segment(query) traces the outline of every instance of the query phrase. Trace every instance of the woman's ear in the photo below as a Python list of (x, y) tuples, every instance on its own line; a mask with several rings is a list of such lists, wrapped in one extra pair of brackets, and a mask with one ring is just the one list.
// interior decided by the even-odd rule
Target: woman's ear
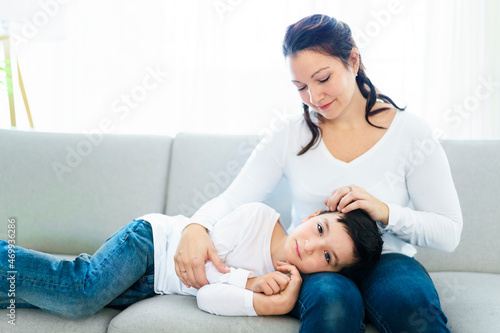
[(351, 51), (349, 61), (352, 67), (353, 72), (355, 76), (357, 75), (359, 70), (360, 64), (359, 57), (359, 53), (358, 49), (354, 48)]
[(319, 210), (317, 211), (313, 214), (309, 216), (302, 220), (302, 224), (303, 223), (310, 219), (311, 218), (315, 217), (316, 216), (322, 212), (322, 210)]

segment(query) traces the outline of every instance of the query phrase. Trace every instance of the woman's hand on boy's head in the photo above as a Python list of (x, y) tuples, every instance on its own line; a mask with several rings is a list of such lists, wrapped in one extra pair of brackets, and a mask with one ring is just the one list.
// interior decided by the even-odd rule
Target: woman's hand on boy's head
[(280, 272), (276, 271), (275, 272), (271, 272), (261, 276), (253, 278), (250, 278), (247, 280), (246, 289), (250, 290), (257, 293), (262, 293), (268, 296), (280, 293), (282, 291), (287, 287), (290, 281), (290, 277)]
[(329, 198), (325, 199), (324, 201), (328, 211), (338, 211), (342, 213), (346, 213), (358, 209), (362, 209), (375, 221), (379, 221), (387, 225), (389, 217), (389, 209), (387, 205), (373, 196), (364, 189), (353, 184), (348, 186), (343, 186), (333, 191)]

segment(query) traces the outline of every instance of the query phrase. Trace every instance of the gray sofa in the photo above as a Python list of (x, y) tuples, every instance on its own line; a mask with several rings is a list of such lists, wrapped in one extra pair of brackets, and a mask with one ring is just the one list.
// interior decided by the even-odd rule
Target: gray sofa
[[(42, 133), (0, 129), (0, 239), (6, 239), (8, 219), (15, 218), (16, 244), (70, 258), (82, 252), (92, 253), (115, 231), (135, 217), (152, 212), (160, 212), (170, 215), (182, 214), (190, 216), (206, 201), (225, 189), (244, 163), (257, 141), (256, 136), (239, 136), (180, 134), (174, 138), (160, 136)], [(464, 225), (461, 243), (453, 254), (419, 248), (418, 258), (430, 272), (439, 292), (443, 308), (449, 319), (448, 325), (452, 332), (500, 332), (500, 206), (497, 201), (500, 196), (500, 141), (443, 141), (463, 209)], [(75, 320), (62, 319), (35, 309), (15, 309), (15, 326), (8, 324), (8, 309), (0, 310), (0, 332), (221, 332), (298, 332), (299, 320), (285, 316), (249, 318), (216, 316), (199, 311), (192, 296), (155, 296), (137, 303), (122, 311), (106, 308), (90, 318)], [(290, 200), (284, 180), (266, 202), (281, 213), (284, 221), (289, 221)], [(422, 333), (433, 324), (426, 319), (426, 308), (409, 318), (409, 323)], [(366, 332), (376, 332), (371, 325)]]

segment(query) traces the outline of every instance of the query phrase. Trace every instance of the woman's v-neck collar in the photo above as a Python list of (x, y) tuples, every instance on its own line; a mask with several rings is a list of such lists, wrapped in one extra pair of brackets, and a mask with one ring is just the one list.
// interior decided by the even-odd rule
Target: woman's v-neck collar
[(324, 154), (331, 160), (335, 163), (339, 165), (344, 167), (348, 167), (359, 163), (366, 159), (370, 155), (374, 153), (388, 138), (394, 130), (396, 124), (399, 120), (399, 115), (401, 111), (397, 111), (389, 127), (382, 137), (368, 150), (359, 156), (352, 160), (348, 162), (343, 161), (338, 159), (329, 151), (324, 142), (322, 136), (320, 136), (319, 144), (319, 148), (322, 152)]

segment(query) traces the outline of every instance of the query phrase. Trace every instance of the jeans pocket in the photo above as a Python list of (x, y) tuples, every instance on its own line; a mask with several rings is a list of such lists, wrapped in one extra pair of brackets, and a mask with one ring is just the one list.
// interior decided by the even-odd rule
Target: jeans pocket
[(139, 290), (145, 294), (150, 294), (148, 293), (154, 292), (154, 275), (145, 275), (137, 282), (139, 282), (137, 288)]
[(130, 305), (145, 299), (155, 296), (154, 287), (154, 275), (144, 275), (133, 285), (111, 302), (107, 305), (114, 308), (123, 309)]

